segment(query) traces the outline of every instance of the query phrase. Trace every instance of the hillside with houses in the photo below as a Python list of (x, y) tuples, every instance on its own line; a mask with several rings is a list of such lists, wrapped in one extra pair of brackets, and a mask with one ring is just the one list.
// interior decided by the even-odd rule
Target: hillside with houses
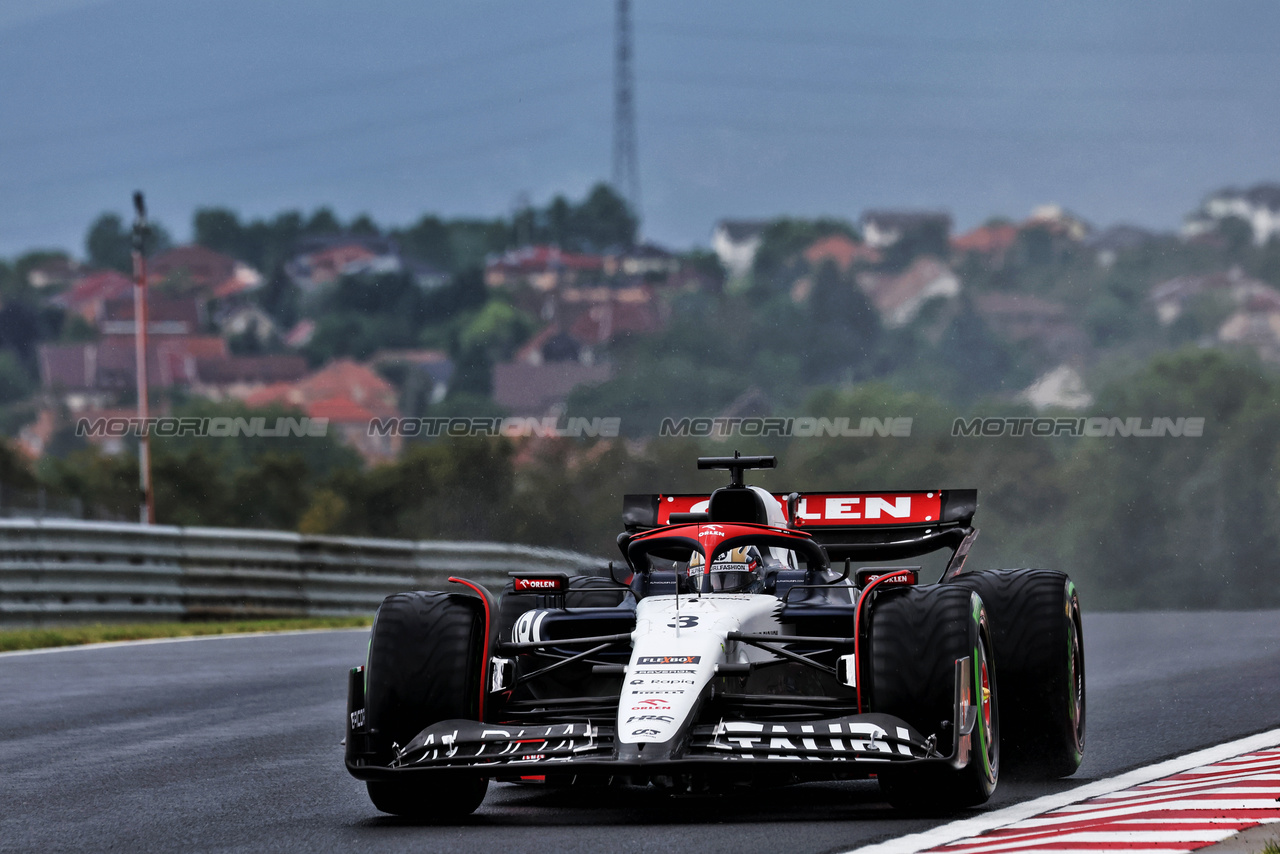
[[(711, 228), (708, 251), (676, 252), (636, 240), (637, 224), (623, 203), (602, 185), (577, 205), (562, 199), (504, 221), (444, 221), (428, 215), (408, 229), (382, 229), (364, 216), (344, 225), (325, 210), (245, 223), (225, 209), (197, 211), (192, 245), (163, 246), (150, 257), (149, 375), (162, 412), (196, 399), (256, 406), (285, 403), (312, 417), (328, 417), (368, 463), (392, 459), (399, 449), (356, 439), (371, 418), (473, 409), (523, 416), (562, 415), (571, 402), (608, 401), (639, 436), (652, 427), (643, 417), (648, 377), (670, 377), (684, 353), (690, 376), (717, 350), (708, 339), (737, 337), (758, 342), (744, 360), (792, 361), (793, 370), (761, 369), (753, 383), (756, 399), (784, 402), (817, 385), (875, 378), (959, 400), (976, 392), (1029, 401), (1039, 408), (1087, 406), (1090, 374), (1112, 358), (1191, 343), (1250, 353), (1266, 363), (1280, 362), (1280, 186), (1215, 192), (1189, 214), (1181, 234), (1158, 234), (1127, 225), (1101, 229), (1053, 204), (1038, 208), (1023, 220), (998, 219), (958, 234), (945, 211), (871, 210), (857, 220), (722, 220)], [(133, 291), (126, 237), (118, 218), (107, 215), (89, 229), (88, 259), (57, 252), (31, 253), (6, 266), (1, 332), (5, 430), (32, 460), (42, 457), (76, 418), (126, 411), (135, 405)], [(983, 368), (978, 378), (959, 363), (930, 365), (962, 339)], [(710, 388), (706, 401), (727, 407), (743, 390)]]
[[(948, 418), (977, 413), (1108, 414), (1143, 390), (1165, 389), (1142, 406), (1181, 399), (1185, 388), (1238, 387), (1249, 396), (1280, 384), (1280, 186), (1213, 192), (1170, 234), (1123, 225), (1102, 228), (1054, 204), (958, 232), (944, 210), (868, 210), (855, 221), (827, 218), (726, 219), (709, 225), (707, 249), (676, 250), (640, 240), (637, 218), (602, 184), (577, 201), (561, 198), (503, 219), (445, 219), (430, 214), (405, 227), (383, 227), (364, 216), (345, 223), (326, 210), (245, 221), (228, 209), (201, 209), (193, 216), (193, 242), (177, 246), (158, 226), (148, 258), (149, 334), (146, 354), (153, 416), (307, 418), (329, 425), (323, 438), (264, 439), (158, 438), (154, 441), (160, 521), (396, 536), (467, 535), (486, 529), (516, 530), (528, 540), (581, 547), (612, 525), (612, 493), (664, 460), (689, 451), (682, 440), (655, 440), (663, 418), (846, 414), (914, 417), (917, 431), (946, 436)], [(136, 414), (134, 284), (125, 225), (108, 213), (89, 226), (84, 254), (38, 250), (0, 265), (0, 427), (5, 434), (0, 510), (129, 519), (136, 504), (135, 438), (77, 434), (76, 423)], [(370, 430), (376, 420), (462, 417), (617, 418), (621, 436), (579, 441), (538, 434), (478, 441)], [(800, 444), (794, 454), (820, 479), (849, 466), (965, 471), (982, 459), (936, 442), (931, 447), (862, 445), (856, 454)], [(579, 509), (564, 519), (525, 497), (568, 489)], [(1017, 507), (1017, 478), (1005, 471), (993, 499)], [(605, 484), (592, 475), (604, 464), (620, 474)], [(1039, 451), (1004, 465), (1036, 468)], [(1195, 382), (1172, 382), (1190, 364)]]

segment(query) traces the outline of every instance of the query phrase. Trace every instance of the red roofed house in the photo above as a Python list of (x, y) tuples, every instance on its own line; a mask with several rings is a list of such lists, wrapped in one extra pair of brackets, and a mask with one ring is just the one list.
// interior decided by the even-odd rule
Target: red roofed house
[(951, 248), (958, 254), (974, 254), (986, 256), (994, 260), (1002, 260), (1015, 243), (1019, 230), (1014, 224), (993, 224), (980, 227), (951, 239)]
[[(305, 292), (309, 292), (347, 275), (395, 273), (404, 272), (407, 266), (393, 240), (376, 236), (347, 234), (308, 238), (298, 243), (298, 254), (284, 266), (293, 282)], [(429, 287), (423, 280), (419, 280), (419, 286)]]
[[(74, 413), (90, 407), (101, 408), (136, 386), (135, 344), (132, 335), (108, 335), (96, 342), (40, 345), (38, 352), (41, 376), (44, 387), (63, 396), (67, 407)], [(200, 360), (228, 358), (225, 340), (215, 336), (174, 335), (149, 339), (147, 355), (149, 382), (152, 388), (165, 388), (177, 385), (191, 385), (196, 379), (196, 366)]]
[(491, 258), (486, 262), (485, 281), (489, 287), (501, 287), (524, 283), (528, 283), (538, 290), (547, 291), (593, 278), (603, 273), (605, 264), (604, 259), (599, 256), (565, 252), (554, 246), (525, 246)]
[(307, 364), (304, 358), (294, 355), (265, 355), (261, 356), (233, 356), (196, 360), (191, 387), (192, 392), (213, 400), (236, 399), (242, 400), (262, 389), (276, 384), (294, 382), (305, 376), (307, 372)]
[(246, 404), (257, 406), (279, 403), (301, 406), (322, 400), (345, 397), (368, 409), (378, 417), (392, 417), (398, 415), (397, 393), (394, 387), (374, 371), (349, 359), (337, 359), (320, 370), (294, 383), (271, 385), (246, 397)]
[(246, 396), (244, 400), (249, 406), (265, 406), (278, 403), (302, 408), (310, 417), (325, 417), (340, 433), (344, 441), (370, 462), (393, 457), (399, 450), (401, 442), (399, 436), (369, 436), (371, 420), (399, 417), (398, 398), (395, 387), (369, 368), (348, 359), (339, 359), (295, 383), (279, 383), (265, 387)]
[(604, 288), (563, 289), (558, 293), (555, 314), (559, 324), (577, 340), (590, 347), (606, 343), (623, 334), (658, 332), (665, 326), (665, 303), (655, 298), (652, 287), (640, 286), (616, 289)]
[(184, 281), (190, 289), (198, 292), (207, 299), (220, 299), (256, 288), (264, 282), (261, 274), (247, 265), (231, 257), (199, 245), (188, 245), (174, 248), (151, 259), (148, 264), (148, 279), (157, 282), (169, 279)]
[[(194, 298), (177, 298), (151, 293), (147, 299), (148, 319), (147, 327), (149, 335), (192, 335), (199, 332), (204, 323), (204, 313), (202, 304)], [(98, 329), (105, 335), (122, 335), (133, 336), (136, 328), (134, 299), (131, 294), (125, 297), (105, 300), (97, 320)]]
[(842, 272), (846, 272), (856, 263), (878, 264), (882, 256), (876, 249), (855, 241), (843, 234), (835, 234), (817, 240), (804, 251), (803, 256), (811, 268), (816, 268), (829, 261), (835, 264)]
[(374, 435), (370, 428), (371, 422), (377, 417), (373, 411), (364, 407), (347, 397), (335, 397), (308, 404), (304, 408), (308, 416), (314, 419), (325, 418), (331, 427), (337, 430), (343, 442), (357, 450), (367, 462), (376, 462), (393, 458), (401, 450), (402, 438), (395, 435)]
[(132, 280), (123, 274), (112, 270), (94, 272), (76, 279), (70, 290), (53, 298), (52, 302), (71, 312), (78, 314), (90, 323), (97, 323), (107, 300), (131, 297), (133, 285)]

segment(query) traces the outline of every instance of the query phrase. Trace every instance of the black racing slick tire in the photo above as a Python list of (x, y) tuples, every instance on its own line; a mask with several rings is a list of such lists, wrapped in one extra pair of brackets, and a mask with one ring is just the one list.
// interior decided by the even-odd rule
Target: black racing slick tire
[(1080, 605), (1075, 586), (1064, 572), (1042, 569), (1005, 569), (960, 575), (949, 583), (979, 592), (991, 613), (997, 663), (1000, 670), (1003, 735), (1009, 769), (1020, 776), (1056, 778), (1073, 774), (1082, 762), (1086, 731), (1086, 699), (1084, 649)]
[(936, 736), (936, 749), (941, 756), (950, 756), (955, 748), (955, 661), (968, 657), (970, 683), (979, 714), (971, 737), (969, 761), (959, 769), (942, 762), (899, 768), (885, 767), (878, 776), (882, 795), (897, 809), (913, 812), (945, 812), (986, 803), (997, 785), (1000, 763), (1000, 719), (990, 622), (981, 597), (971, 591), (951, 585), (929, 585), (886, 594), (872, 605), (870, 632), (872, 662), (871, 711), (892, 715), (909, 723), (924, 736)]
[[(373, 749), (379, 762), (390, 763), (396, 745), (404, 746), (428, 725), (450, 719), (478, 720), (484, 624), (481, 602), (472, 596), (434, 592), (408, 592), (388, 596), (379, 608), (372, 626), (366, 670), (366, 705)], [(488, 780), (465, 781), (456, 779), (439, 782), (419, 777), (412, 781), (368, 781), (369, 798), (380, 811), (426, 821), (453, 819), (472, 813), (484, 798)]]

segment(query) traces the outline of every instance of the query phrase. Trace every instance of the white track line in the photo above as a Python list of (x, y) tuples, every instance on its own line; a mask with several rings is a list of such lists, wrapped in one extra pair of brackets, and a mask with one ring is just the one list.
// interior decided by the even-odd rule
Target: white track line
[(370, 627), (354, 627), (350, 628), (328, 628), (213, 634), (80, 644), (35, 649), (0, 652), (0, 659), (8, 657), (45, 654), (135, 646), (221, 639), (236, 639), (311, 634), (321, 632), (350, 632), (355, 631), (368, 632)]
[(1075, 788), (960, 820), (925, 831), (850, 850), (866, 854), (914, 854), (934, 847), (969, 838), (1034, 817), (1044, 812), (1153, 781), (1202, 766), (1224, 761), (1243, 754), (1280, 745), (1280, 729), (1275, 729), (1132, 770), (1117, 776), (1085, 784)]

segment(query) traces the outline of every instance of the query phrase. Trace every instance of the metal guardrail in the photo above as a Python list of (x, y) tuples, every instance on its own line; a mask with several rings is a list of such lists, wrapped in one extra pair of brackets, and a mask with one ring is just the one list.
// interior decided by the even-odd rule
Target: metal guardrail
[(449, 575), (465, 576), (499, 592), (510, 570), (525, 569), (559, 570), (583, 574), (601, 574), (605, 559), (563, 550), (484, 542), (411, 541), (312, 536), (283, 532), (33, 519), (0, 519), (0, 626), (17, 627), (76, 623), (231, 618), (261, 618), (371, 614), (387, 594), (410, 589), (446, 590)]

